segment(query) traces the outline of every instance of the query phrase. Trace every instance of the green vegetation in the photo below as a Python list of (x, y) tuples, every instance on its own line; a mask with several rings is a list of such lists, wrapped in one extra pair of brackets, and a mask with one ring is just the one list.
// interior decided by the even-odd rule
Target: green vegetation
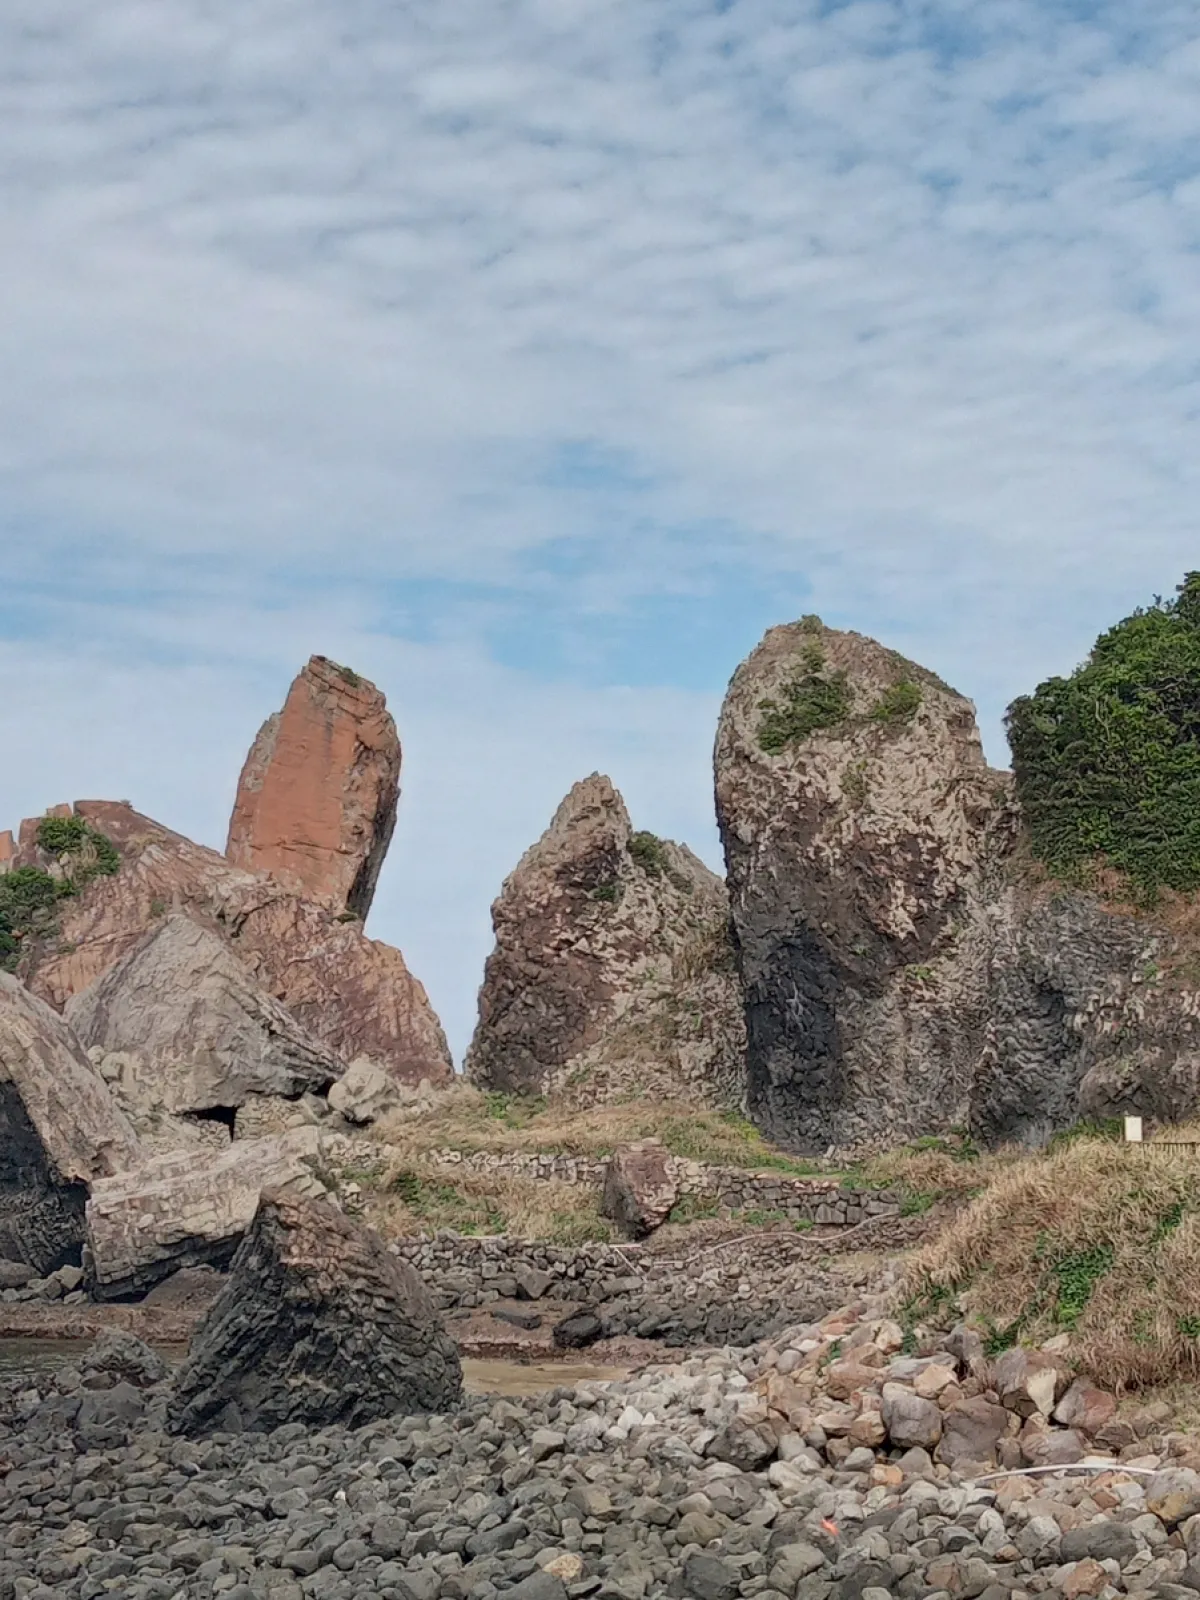
[(763, 713), (758, 725), (757, 738), (760, 748), (768, 754), (778, 754), (791, 744), (801, 742), (817, 731), (838, 726), (849, 714), (852, 698), (845, 670), (827, 670), (825, 655), (820, 643), (814, 641), (804, 646), (801, 656), (801, 671), (783, 687), (784, 704), (768, 698), (759, 702), (759, 708)]
[(590, 891), (589, 898), (598, 902), (612, 904), (618, 903), (622, 896), (622, 886), (618, 880), (611, 880), (598, 885)]
[(907, 678), (901, 678), (885, 689), (868, 714), (871, 720), (889, 726), (897, 726), (912, 720), (922, 701), (922, 690), (918, 684)]
[(649, 876), (656, 878), (661, 877), (667, 868), (668, 860), (663, 841), (651, 832), (640, 831), (633, 834), (630, 843), (630, 854), (639, 867)]
[(1152, 900), (1163, 887), (1186, 892), (1200, 887), (1200, 572), (1188, 573), (1173, 598), (1136, 611), (1098, 638), (1087, 660), (1068, 678), (1051, 678), (1011, 704), (1006, 718), (1018, 794), (1035, 856), (1067, 881), (1085, 881), (1098, 865), (1106, 864), (1124, 873), (1141, 899)]
[(390, 1178), (390, 1185), (409, 1212), (420, 1222), (453, 1229), (463, 1235), (496, 1235), (505, 1230), (505, 1217), (486, 1196), (482, 1200), (466, 1194), (452, 1184), (435, 1180), (404, 1168)]
[(110, 840), (80, 817), (43, 817), (37, 829), (37, 846), (55, 858), (60, 871), (57, 876), (37, 866), (20, 866), (0, 876), (0, 970), (16, 971), (26, 939), (53, 936), (57, 927), (56, 909), (59, 901), (75, 894), (96, 876), (113, 875), (120, 869), (121, 857)]
[(362, 685), (364, 681), (355, 671), (348, 667), (331, 663), (337, 673), (348, 686), (357, 688)]
[(715, 1220), (719, 1215), (719, 1204), (716, 1196), (709, 1194), (685, 1194), (678, 1199), (668, 1215), (667, 1220), (671, 1224), (686, 1225), (701, 1221)]

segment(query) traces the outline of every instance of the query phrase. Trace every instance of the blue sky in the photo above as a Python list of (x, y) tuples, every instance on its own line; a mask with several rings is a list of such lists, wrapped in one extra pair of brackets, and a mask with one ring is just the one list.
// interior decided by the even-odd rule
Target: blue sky
[(1099, 628), (1199, 564), (1196, 423), (1200, 399), (1200, 25), (1193, 5), (1034, 0), (724, 0), (461, 0), (443, 6), (375, 0), (107, 0), (9, 0), (0, 17), (0, 89), (9, 137), (0, 148), (0, 666), (0, 826), (67, 796), (125, 796), (164, 821), (219, 845), (243, 749), (309, 652), (344, 658), (387, 690), (405, 741), (404, 802), (371, 930), (401, 944), (462, 1049), (469, 1034), (494, 891), (576, 776), (609, 770), (642, 825), (690, 841), (715, 863), (708, 758), (723, 684), (766, 626), (808, 611), (879, 636), (934, 668), (978, 701), (989, 755), (1003, 763), (1002, 708), (1014, 694), (1078, 661)]

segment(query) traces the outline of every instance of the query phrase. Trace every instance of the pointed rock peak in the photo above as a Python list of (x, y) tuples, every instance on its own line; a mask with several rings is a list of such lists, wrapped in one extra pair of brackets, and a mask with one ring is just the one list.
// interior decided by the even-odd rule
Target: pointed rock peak
[(225, 852), (232, 863), (252, 871), (267, 872), (292, 889), (364, 919), (369, 909), (396, 820), (401, 762), (400, 740), (381, 691), (347, 667), (314, 655), (294, 680), (282, 710), (264, 722), (242, 769)]
[(577, 838), (585, 834), (601, 831), (627, 838), (631, 832), (630, 818), (622, 797), (608, 777), (597, 772), (574, 784), (557, 809), (549, 827), (539, 844), (545, 845), (553, 841)]

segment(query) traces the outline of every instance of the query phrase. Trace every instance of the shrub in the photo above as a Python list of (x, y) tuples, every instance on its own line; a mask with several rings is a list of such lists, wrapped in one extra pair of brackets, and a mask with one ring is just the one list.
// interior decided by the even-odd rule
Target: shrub
[(75, 885), (80, 887), (95, 876), (116, 874), (120, 870), (121, 860), (118, 850), (107, 837), (80, 816), (59, 817), (48, 816), (41, 819), (36, 833), (39, 848), (58, 859)]
[(24, 940), (33, 934), (53, 931), (56, 902), (65, 894), (72, 892), (70, 885), (58, 882), (48, 873), (38, 867), (24, 866), (13, 869), (0, 877), (0, 964), (6, 970), (15, 970)]
[(648, 876), (657, 878), (663, 875), (667, 865), (667, 855), (663, 841), (651, 832), (639, 831), (632, 835), (629, 848), (631, 857)]
[(885, 689), (868, 714), (871, 720), (891, 727), (911, 721), (922, 701), (922, 690), (918, 684), (907, 678), (901, 678)]
[(1122, 871), (1144, 897), (1151, 899), (1161, 887), (1184, 891), (1200, 888), (1200, 573), (1189, 573), (1172, 599), (1139, 609), (1098, 638), (1087, 660), (1069, 677), (1051, 678), (1011, 704), (1006, 720), (1018, 794), (1034, 854), (1058, 876), (1078, 880), (1101, 860)]
[(763, 713), (758, 725), (757, 736), (759, 746), (765, 753), (778, 754), (790, 745), (804, 740), (817, 731), (839, 726), (849, 714), (852, 697), (845, 670), (827, 670), (825, 654), (820, 644), (815, 641), (805, 645), (801, 655), (801, 671), (783, 687), (783, 704), (768, 698), (759, 702), (759, 708)]

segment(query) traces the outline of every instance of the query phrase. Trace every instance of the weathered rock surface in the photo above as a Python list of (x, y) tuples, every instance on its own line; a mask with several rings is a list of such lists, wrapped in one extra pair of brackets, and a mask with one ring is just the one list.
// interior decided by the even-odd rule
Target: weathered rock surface
[(302, 895), (328, 903), (336, 910), (366, 918), (396, 821), (401, 761), (400, 742), (382, 693), (351, 670), (314, 655), (293, 682), (283, 708), (264, 723), (248, 755), (240, 779), (225, 852), (231, 862), (252, 871), (268, 873)]
[[(984, 762), (971, 704), (918, 666), (862, 636), (801, 623), (773, 629), (733, 677), (722, 711), (716, 746), (716, 798), (744, 985), (748, 1041), (748, 1100), (752, 1116), (771, 1136), (809, 1150), (885, 1139), (888, 1143), (964, 1123), (987, 1015), (988, 935), (984, 865), (1006, 782)], [(808, 673), (841, 690), (846, 704), (841, 721), (776, 748), (766, 734), (774, 708), (788, 704)]]
[[(35, 993), (59, 1010), (141, 942), (169, 911), (181, 911), (223, 939), (261, 987), (283, 1004), (307, 1035), (347, 1062), (365, 1056), (402, 1083), (449, 1082), (453, 1071), (444, 1034), (422, 986), (410, 973), (399, 950), (365, 937), (357, 920), (343, 921), (330, 909), (285, 888), (271, 877), (237, 868), (216, 852), (199, 846), (119, 802), (81, 801), (75, 809), (113, 842), (122, 857), (118, 874), (93, 880), (78, 896), (61, 902), (58, 943), (46, 943), (24, 956), (21, 974)], [(36, 826), (24, 830), (19, 864), (37, 864)]]
[(370, 1124), (399, 1104), (398, 1087), (394, 1079), (369, 1061), (357, 1060), (352, 1062), (340, 1079), (329, 1091), (329, 1104), (333, 1109), (353, 1124)]
[(301, 1192), (320, 1197), (327, 1192), (318, 1174), (319, 1134), (307, 1127), (275, 1136), (238, 1141), (219, 1153), (183, 1149), (162, 1154), (107, 1179), (94, 1182), (86, 1212), (90, 1286), (96, 1299), (114, 1299), (147, 1289), (184, 1267), (229, 1261), (254, 1217), (263, 1188), (292, 1184)]
[(295, 1422), (322, 1427), (337, 1423), (359, 1426), (381, 1417), (446, 1410), (461, 1393), (460, 1359), (415, 1271), (389, 1253), (378, 1235), (353, 1223), (326, 1202), (300, 1200), (283, 1189), (264, 1194), (252, 1225), (235, 1258), (229, 1282), (194, 1336), (186, 1363), (176, 1377), (169, 1408), (169, 1425), (176, 1432), (199, 1433), (228, 1422), (231, 1407), (242, 1426), (264, 1430)]
[(971, 704), (919, 666), (858, 635), (826, 630), (815, 619), (772, 630), (730, 682), (716, 743), (716, 795), (744, 988), (748, 1043), (748, 1108), (767, 1134), (796, 1149), (883, 1145), (967, 1125), (982, 1143), (1039, 1142), (1081, 1118), (1135, 1112), (1160, 1121), (1181, 1121), (1200, 1104), (1200, 992), (1195, 983), (1193, 915), (1142, 913), (1046, 880), (1028, 860), (1010, 777), (985, 766)]
[(46, 1274), (77, 1254), (84, 1238), (84, 1212), (89, 1186), (138, 1160), (137, 1137), (64, 1021), (10, 976), (0, 973), (0, 1257), (23, 1262)]
[(96, 983), (68, 1001), (64, 1015), (86, 1049), (121, 1055), (115, 1091), (134, 1114), (160, 1110), (181, 1113), (238, 1108), (252, 1095), (294, 1096), (324, 1089), (343, 1072), (343, 1064), (333, 1052), (308, 1036), (282, 1005), (262, 989), (220, 936), (181, 913), (169, 915)]
[(644, 1238), (665, 1222), (679, 1195), (679, 1185), (666, 1147), (656, 1140), (646, 1140), (617, 1148), (610, 1160), (605, 1175), (600, 1208), (601, 1214), (613, 1220), (627, 1237), (634, 1239)]
[(608, 778), (595, 775), (573, 786), (543, 837), (522, 857), (492, 908), (496, 946), (486, 965), (477, 1029), (465, 1063), (468, 1079), (487, 1089), (564, 1095), (587, 1105), (634, 1091), (648, 1099), (692, 1098), (697, 1104), (740, 1105), (744, 1067), (744, 1030), (728, 927), (728, 903), (723, 883), (684, 847), (633, 830), (624, 803)]

